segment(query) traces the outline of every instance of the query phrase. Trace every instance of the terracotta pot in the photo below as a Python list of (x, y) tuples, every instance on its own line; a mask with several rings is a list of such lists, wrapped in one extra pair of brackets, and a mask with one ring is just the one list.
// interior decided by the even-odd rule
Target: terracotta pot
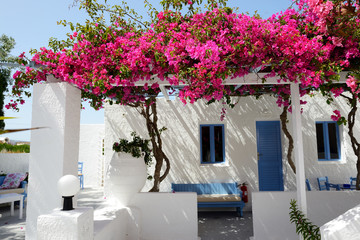
[(128, 206), (132, 197), (142, 189), (145, 184), (147, 177), (147, 170), (146, 165), (143, 158), (136, 158), (127, 153), (120, 152), (122, 153), (115, 152), (112, 157), (106, 174), (104, 190), (106, 197), (112, 200), (123, 206)]

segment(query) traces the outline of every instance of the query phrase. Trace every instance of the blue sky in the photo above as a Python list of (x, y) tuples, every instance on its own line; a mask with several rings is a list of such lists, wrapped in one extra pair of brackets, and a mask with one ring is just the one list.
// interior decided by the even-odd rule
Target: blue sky
[[(12, 52), (13, 55), (18, 55), (23, 52), (28, 53), (31, 48), (38, 49), (44, 46), (48, 46), (48, 41), (51, 36), (60, 39), (64, 39), (69, 29), (59, 25), (57, 25), (57, 21), (62, 20), (70, 21), (74, 23), (79, 22), (83, 22), (87, 17), (84, 12), (79, 11), (77, 7), (71, 7), (73, 0), (36, 0), (32, 1), (26, 0), (1, 0), (0, 29), (0, 35), (5, 34), (14, 38), (16, 42), (15, 48)], [(278, 0), (274, 1), (264, 0), (229, 0), (227, 6), (234, 7), (239, 7), (239, 12), (247, 12), (251, 15), (257, 10), (260, 15), (264, 18), (268, 17), (277, 12), (286, 10), (291, 4), (293, 0)], [(13, 116), (19, 118), (6, 121), (6, 129), (31, 127), (31, 99), (29, 99), (25, 105), (17, 112), (6, 110), (4, 116)], [(81, 124), (100, 124), (104, 122), (103, 111), (96, 111), (85, 105), (86, 110), (82, 110), (81, 119)], [(142, 0), (129, 0), (129, 6), (144, 15), (147, 13), (144, 9)], [(22, 132), (0, 136), (2, 137), (7, 136), (11, 139), (20, 140), (30, 140), (30, 132)], [(158, 6), (159, 0), (149, 0), (154, 6)]]

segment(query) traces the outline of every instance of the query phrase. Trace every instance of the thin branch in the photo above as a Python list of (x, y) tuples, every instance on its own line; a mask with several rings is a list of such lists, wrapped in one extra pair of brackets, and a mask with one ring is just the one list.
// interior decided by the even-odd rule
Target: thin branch
[[(136, 18), (134, 17), (123, 9), (122, 7), (121, 10), (122, 10), (124, 15), (128, 16), (128, 17), (142, 25), (146, 28), (148, 28), (148, 26), (147, 26), (142, 22)], [(121, 14), (119, 13), (121, 12), (112, 10), (102, 7), (100, 8), (99, 9), (99, 10), (109, 12), (115, 14)]]
[(350, 101), (351, 103), (352, 100), (353, 99), (347, 96), (342, 93), (339, 95)]
[(131, 107), (136, 108), (140, 107), (140, 103), (138, 102), (132, 103), (128, 102), (130, 103), (125, 104)]
[(162, 176), (160, 178), (160, 182), (162, 182), (166, 177), (170, 171), (170, 162), (166, 155), (164, 154), (163, 153), (163, 157), (166, 163), (166, 169)]

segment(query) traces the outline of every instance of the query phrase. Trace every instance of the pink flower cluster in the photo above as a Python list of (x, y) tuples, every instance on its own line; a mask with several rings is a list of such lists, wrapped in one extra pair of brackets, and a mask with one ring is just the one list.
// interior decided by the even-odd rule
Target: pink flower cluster
[[(188, 84), (179, 93), (181, 100), (192, 103), (199, 99), (220, 100), (229, 93), (225, 83), (226, 79), (240, 77), (248, 74), (251, 68), (271, 69), (265, 78), (279, 76), (279, 82), (299, 82), (305, 87), (309, 86), (317, 88), (324, 83), (340, 69), (349, 65), (349, 59), (360, 56), (358, 40), (352, 37), (327, 35), (326, 27), (329, 22), (335, 21), (334, 5), (331, 1), (313, 0), (299, 0), (300, 12), (290, 9), (266, 19), (261, 19), (241, 14), (228, 13), (220, 8), (186, 17), (177, 12), (159, 12), (157, 20), (148, 31), (140, 32), (121, 27), (117, 21), (107, 28), (94, 23), (88, 32), (76, 31), (69, 37), (74, 43), (72, 48), (65, 48), (55, 52), (51, 49), (41, 48), (34, 56), (32, 60), (45, 66), (42, 70), (26, 69), (26, 72), (18, 72), (14, 74), (15, 84), (13, 94), (20, 96), (32, 83), (44, 81), (46, 74), (52, 74), (57, 78), (75, 85), (82, 90), (84, 98), (90, 99), (95, 107), (100, 108), (105, 98), (111, 98), (122, 104), (147, 100), (144, 96), (157, 94), (159, 90), (158, 85), (149, 86), (150, 82), (143, 87), (136, 87), (136, 82), (149, 80), (156, 78), (169, 81), (170, 85)], [(290, 91), (287, 86), (276, 90), (279, 106), (288, 105), (289, 101), (282, 96)], [(347, 29), (354, 30), (358, 26), (344, 23)], [(248, 88), (249, 93), (256, 90)], [(15, 104), (8, 107), (17, 107)], [(353, 84), (353, 80), (348, 81)]]
[(352, 92), (360, 91), (358, 89), (357, 79), (353, 76), (350, 75), (347, 80), (346, 82), (347, 86), (351, 89)]
[(338, 110), (334, 110), (333, 113), (334, 111), (334, 115), (331, 115), (331, 119), (334, 121), (338, 121), (341, 117), (340, 111)]

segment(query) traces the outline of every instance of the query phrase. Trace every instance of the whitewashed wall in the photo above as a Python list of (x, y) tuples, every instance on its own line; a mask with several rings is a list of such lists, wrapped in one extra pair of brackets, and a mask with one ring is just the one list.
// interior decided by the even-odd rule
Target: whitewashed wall
[(105, 134), (105, 128), (103, 124), (81, 124), (80, 127), (80, 132), (79, 155), (79, 162), (83, 162), (84, 187), (101, 187), (103, 184), (104, 171), (103, 160), (103, 153), (102, 149), (103, 141)]
[(4, 172), (5, 173), (22, 173), (29, 172), (29, 153), (0, 153), (0, 171)]
[(137, 209), (140, 215), (137, 223), (139, 226), (140, 239), (145, 240), (198, 240), (198, 234), (197, 207), (196, 193), (140, 193), (135, 195), (129, 207)]
[[(270, 240), (288, 240), (299, 239), (295, 229), (295, 224), (290, 223), (289, 211), (290, 205), (290, 200), (296, 198), (296, 192), (255, 192), (253, 198), (253, 218), (254, 240), (261, 240), (265, 239)], [(358, 205), (359, 203), (360, 192), (356, 191), (312, 191), (307, 193), (308, 211), (308, 219), (314, 224), (320, 227), (321, 226), (342, 214), (348, 210)]]
[[(231, 181), (242, 182), (246, 181), (249, 185), (250, 192), (258, 190), (258, 177), (256, 131), (256, 121), (278, 120), (281, 110), (276, 104), (276, 99), (268, 95), (258, 100), (252, 97), (242, 98), (234, 109), (227, 109), (227, 115), (224, 121), (220, 121), (221, 107), (226, 106), (220, 103), (207, 106), (201, 101), (193, 105), (189, 104), (185, 105), (178, 100), (170, 101), (163, 99), (158, 99), (159, 127), (165, 126), (169, 129), (162, 134), (164, 150), (171, 162), (171, 173), (161, 185), (161, 191), (170, 191), (172, 182), (181, 183), (194, 182), (227, 182)], [(335, 106), (328, 106), (322, 96), (303, 98), (309, 103), (304, 108), (302, 116), (306, 176), (310, 181), (313, 189), (317, 189), (316, 178), (320, 176), (328, 176), (331, 182), (348, 183), (350, 176), (355, 176), (356, 172), (354, 155), (350, 147), (347, 135), (347, 126), (341, 126), (340, 131), (342, 146), (342, 161), (330, 162), (318, 162), (317, 155), (315, 121), (330, 121), (333, 110), (338, 109), (343, 113), (349, 107), (343, 102), (337, 102)], [(130, 138), (130, 133), (135, 130), (143, 137), (147, 137), (144, 119), (132, 108), (114, 105), (107, 105), (105, 109), (105, 163), (109, 162), (112, 154), (111, 145), (119, 138)], [(200, 165), (199, 125), (204, 123), (225, 123), (226, 164), (216, 165)], [(285, 190), (296, 190), (295, 176), (285, 160), (283, 166)], [(282, 134), (283, 152), (283, 159), (285, 159), (287, 143)], [(151, 184), (149, 181), (143, 191), (150, 189)], [(359, 135), (359, 125), (354, 131)], [(247, 207), (251, 206), (251, 196)], [(291, 132), (291, 120), (288, 127)]]
[[(84, 179), (85, 187), (101, 187), (103, 183), (103, 176), (104, 172), (103, 167), (103, 163), (102, 146), (105, 133), (105, 128), (103, 124), (81, 124), (80, 127), (80, 140), (79, 161), (84, 161), (84, 166), (83, 170), (84, 174)], [(23, 172), (29, 172), (29, 153), (0, 153), (0, 171), (3, 171), (4, 173)]]
[(134, 197), (129, 207), (117, 209), (113, 206), (106, 203), (101, 207), (96, 209), (94, 213), (94, 240), (128, 240), (132, 239), (151, 240), (198, 240), (197, 203), (195, 193), (137, 193)]
[(358, 221), (360, 214), (360, 204), (353, 208), (352, 208), (343, 214), (332, 220), (324, 225), (320, 227), (321, 239), (326, 240), (352, 239), (355, 240), (360, 238), (360, 222)]

